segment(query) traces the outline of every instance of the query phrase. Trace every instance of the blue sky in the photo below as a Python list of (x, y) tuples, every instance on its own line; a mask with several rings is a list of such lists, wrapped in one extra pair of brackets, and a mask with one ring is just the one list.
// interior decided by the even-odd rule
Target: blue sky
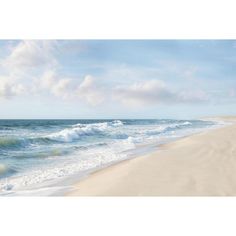
[(100, 118), (195, 118), (204, 116), (223, 115), (234, 115), (236, 100), (236, 42), (232, 40), (45, 40), (1, 40), (0, 45), (0, 118)]

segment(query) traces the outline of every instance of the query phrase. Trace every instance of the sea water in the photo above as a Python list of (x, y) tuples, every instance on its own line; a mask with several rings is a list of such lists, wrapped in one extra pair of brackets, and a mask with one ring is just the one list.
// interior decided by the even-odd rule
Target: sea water
[(96, 170), (129, 158), (134, 157), (138, 150), (148, 150), (148, 148), (209, 128), (215, 127), (220, 124), (216, 121), (202, 120), (186, 120), (155, 119), (151, 120), (0, 120), (0, 195), (8, 195), (26, 192), (30, 190), (38, 190), (41, 188), (53, 189), (53, 185), (74, 175), (82, 176)]

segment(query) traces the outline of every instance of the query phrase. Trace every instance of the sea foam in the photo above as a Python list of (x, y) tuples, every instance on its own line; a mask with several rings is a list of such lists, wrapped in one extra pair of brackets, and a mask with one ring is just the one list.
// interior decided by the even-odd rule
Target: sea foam
[(58, 141), (63, 142), (71, 142), (80, 138), (84, 136), (94, 135), (99, 134), (101, 134), (109, 129), (109, 128), (122, 126), (123, 124), (121, 121), (117, 120), (116, 120), (112, 122), (106, 122), (90, 124), (79, 124), (81, 123), (72, 126), (72, 128), (68, 128), (58, 132), (48, 135), (47, 138)]

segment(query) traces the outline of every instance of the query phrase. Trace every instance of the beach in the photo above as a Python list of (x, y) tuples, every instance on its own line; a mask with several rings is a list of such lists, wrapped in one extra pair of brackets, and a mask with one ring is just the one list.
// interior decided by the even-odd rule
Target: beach
[(93, 173), (126, 160), (132, 159), (152, 152), (159, 149), (162, 145), (187, 136), (211, 129), (224, 126), (221, 121), (205, 119), (193, 120), (159, 119), (143, 119), (101, 120), (80, 120), (0, 120), (0, 195), (9, 196), (35, 195), (45, 196), (64, 195), (73, 184), (73, 183), (85, 178)]
[(231, 124), (220, 128), (209, 130), (196, 134), (194, 134), (160, 146), (155, 152), (132, 159), (124, 161), (120, 163), (95, 172), (83, 180), (75, 184), (73, 190), (65, 194), (68, 196), (236, 196), (236, 134), (236, 117), (220, 117), (219, 120), (231, 122)]

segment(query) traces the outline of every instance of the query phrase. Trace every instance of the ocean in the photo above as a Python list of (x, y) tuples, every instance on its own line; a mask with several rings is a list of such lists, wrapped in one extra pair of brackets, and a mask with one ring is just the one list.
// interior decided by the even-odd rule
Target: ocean
[(223, 125), (215, 121), (205, 120), (177, 120), (171, 119), (133, 120), (128, 120), (0, 120), (0, 195), (48, 195), (64, 189), (69, 188), (72, 177), (81, 178), (96, 170), (127, 159), (136, 157), (153, 149), (158, 149), (158, 145), (207, 129)]

